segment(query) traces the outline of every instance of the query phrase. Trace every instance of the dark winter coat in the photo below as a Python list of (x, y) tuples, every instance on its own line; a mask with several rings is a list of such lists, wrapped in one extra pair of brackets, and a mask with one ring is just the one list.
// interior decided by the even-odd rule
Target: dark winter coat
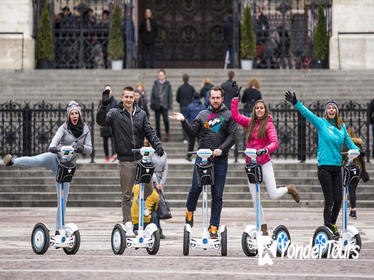
[(180, 106), (185, 107), (186, 107), (192, 102), (195, 91), (194, 87), (187, 83), (184, 83), (183, 85), (178, 88), (177, 93), (176, 99)]
[(143, 20), (140, 26), (139, 33), (143, 44), (150, 45), (154, 45), (156, 41), (158, 29), (157, 24), (155, 20), (151, 18), (150, 20), (151, 22), (151, 31), (149, 32), (147, 31), (146, 26), (146, 19)]
[(144, 137), (146, 137), (151, 144), (153, 148), (161, 147), (161, 143), (155, 132), (152, 128), (144, 111), (142, 110), (135, 104), (134, 105), (132, 115), (124, 108), (121, 101), (116, 108), (113, 108), (108, 111), (106, 106), (101, 105), (100, 103), (96, 117), (96, 121), (99, 125), (106, 126), (110, 126), (112, 129), (114, 138), (115, 150), (120, 161), (135, 161), (141, 159), (140, 153), (135, 153), (130, 150), (135, 149), (140, 149), (144, 144)]
[(231, 47), (233, 42), (233, 20), (232, 16), (229, 16), (226, 22), (225, 22), (223, 27), (224, 31), (224, 40), (228, 47)]
[(190, 138), (198, 136), (198, 141), (199, 149), (207, 148), (212, 150), (219, 149), (223, 152), (220, 158), (227, 158), (231, 147), (235, 142), (235, 138), (237, 127), (237, 123), (232, 119), (230, 110), (223, 104), (221, 108), (218, 112), (213, 111), (212, 107), (210, 106), (206, 109), (200, 112), (191, 124), (186, 120), (182, 122), (182, 126)]
[(228, 80), (221, 85), (221, 86), (224, 91), (224, 103), (229, 109), (230, 111), (231, 107), (231, 102), (233, 97), (232, 92), (232, 86), (233, 80)]
[[(104, 126), (100, 128), (100, 136), (103, 137), (108, 137), (112, 136), (112, 130), (110, 126)], [(108, 111), (113, 108), (117, 106), (117, 102), (115, 98), (112, 96), (109, 100), (109, 104), (107, 105), (107, 109)]]
[(374, 125), (374, 99), (372, 99), (369, 106), (369, 113), (370, 119), (370, 123)]
[[(156, 110), (162, 109), (162, 108), (170, 110), (172, 110), (173, 103), (172, 90), (170, 83), (166, 80), (161, 86), (160, 81), (156, 80), (152, 88), (151, 94), (150, 105), (151, 109)], [(162, 86), (162, 90), (160, 95), (160, 87)]]
[(206, 108), (199, 99), (196, 99), (192, 101), (192, 103), (187, 106), (187, 109), (186, 118), (189, 123), (192, 123), (193, 121), (198, 115), (201, 111), (206, 109)]
[(139, 104), (137, 104), (141, 109), (145, 111), (148, 118), (149, 120), (149, 112), (147, 103), (147, 99), (145, 94), (144, 94), (142, 95), (141, 96), (139, 102)]
[(242, 97), (241, 102), (245, 104), (244, 107), (244, 111), (247, 113), (251, 113), (254, 105), (256, 101), (262, 99), (261, 92), (255, 88), (247, 88), (243, 93)]

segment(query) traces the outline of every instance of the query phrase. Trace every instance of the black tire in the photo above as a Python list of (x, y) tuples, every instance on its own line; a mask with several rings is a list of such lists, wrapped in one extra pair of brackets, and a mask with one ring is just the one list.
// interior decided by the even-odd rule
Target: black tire
[(117, 255), (122, 255), (126, 247), (126, 233), (123, 229), (121, 225), (117, 224), (116, 224), (112, 231), (111, 238), (111, 245), (113, 253)]
[(328, 254), (329, 246), (332, 246), (328, 244), (326, 245), (322, 245), (324, 244), (328, 241), (333, 239), (333, 235), (331, 231), (325, 226), (319, 226), (315, 231), (313, 237), (312, 246), (314, 247), (315, 245), (320, 246), (324, 246), (321, 253), (322, 253), (321, 256), (322, 258), (326, 258)]
[(249, 248), (248, 244), (247, 239), (250, 238), (249, 234), (247, 232), (243, 232), (241, 240), (242, 249), (246, 256), (253, 257), (257, 255), (258, 254), (258, 250), (256, 249)]
[(226, 226), (224, 230), (221, 234), (220, 247), (221, 245), (221, 255), (223, 256), (227, 256), (227, 228)]
[(72, 248), (63, 248), (64, 252), (68, 255), (73, 255), (77, 253), (80, 247), (81, 237), (80, 239), (80, 234), (79, 230), (77, 230), (71, 235), (75, 237), (75, 240)]
[(284, 256), (288, 255), (287, 254), (288, 249), (291, 244), (291, 237), (289, 232), (286, 226), (282, 225), (278, 225), (273, 231), (272, 239), (276, 242), (277, 242), (277, 255), (278, 257), (282, 256), (282, 247), (286, 245), (287, 242), (287, 248), (285, 252), (284, 251)]
[(184, 227), (183, 244), (183, 254), (184, 256), (188, 256), (189, 255), (190, 241), (190, 233), (186, 228), (186, 224)]
[(154, 242), (152, 247), (150, 248), (146, 248), (147, 251), (149, 255), (156, 255), (159, 250), (160, 244), (160, 234), (159, 229), (152, 234), (153, 239), (154, 237)]
[[(357, 253), (358, 255), (361, 250), (361, 244), (362, 244), (360, 235), (359, 233), (357, 234), (353, 237), (354, 241), (354, 245), (358, 245), (359, 246), (359, 250), (358, 248)], [(352, 250), (349, 254), (349, 258), (353, 258), (353, 253)]]
[(39, 223), (34, 226), (31, 236), (31, 245), (33, 250), (35, 254), (41, 255), (46, 253), (49, 247), (50, 240), (49, 231), (47, 227), (42, 223)]

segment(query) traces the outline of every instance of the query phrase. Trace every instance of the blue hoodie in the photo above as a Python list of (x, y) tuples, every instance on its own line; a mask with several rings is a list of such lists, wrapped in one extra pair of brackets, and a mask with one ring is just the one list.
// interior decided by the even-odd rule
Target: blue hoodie
[(197, 116), (200, 112), (201, 111), (205, 109), (205, 107), (199, 99), (194, 99), (191, 104), (188, 105), (186, 115), (186, 119), (190, 122), (188, 123), (192, 123), (193, 121)]
[(320, 118), (315, 115), (308, 109), (299, 101), (298, 101), (295, 106), (298, 111), (308, 120), (310, 121), (313, 126), (317, 129), (318, 133), (318, 145), (317, 160), (319, 166), (324, 165), (342, 166), (342, 159), (341, 152), (343, 143), (348, 149), (359, 149), (352, 141), (349, 136), (344, 123), (339, 131), (336, 125), (332, 125), (329, 121), (324, 118)]

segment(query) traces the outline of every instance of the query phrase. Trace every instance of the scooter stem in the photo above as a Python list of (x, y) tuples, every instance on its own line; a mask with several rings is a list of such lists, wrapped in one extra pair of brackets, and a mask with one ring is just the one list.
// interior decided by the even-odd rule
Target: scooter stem
[(60, 218), (60, 227), (63, 228), (64, 228), (64, 196), (64, 183), (60, 183), (59, 186), (60, 203), (60, 210), (59, 208), (60, 215), (59, 220)]
[(139, 199), (138, 203), (139, 209), (139, 213), (138, 230), (138, 236), (139, 236), (143, 237), (144, 219), (144, 183), (141, 183), (139, 187)]
[(203, 238), (208, 238), (209, 233), (208, 232), (208, 208), (207, 191), (207, 185), (203, 185), (203, 191), (202, 189), (203, 195), (203, 205), (202, 209), (203, 219)]

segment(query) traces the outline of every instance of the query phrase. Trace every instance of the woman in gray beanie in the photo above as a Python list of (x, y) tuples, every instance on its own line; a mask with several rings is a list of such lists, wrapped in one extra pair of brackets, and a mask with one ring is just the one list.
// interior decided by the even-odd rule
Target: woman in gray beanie
[[(29, 156), (17, 158), (9, 154), (4, 157), (3, 162), (4, 166), (35, 167), (44, 167), (51, 170), (56, 178), (56, 176), (58, 165), (58, 159), (57, 154), (62, 146), (73, 146), (75, 153), (73, 160), (75, 163), (78, 153), (84, 153), (91, 154), (92, 150), (92, 145), (90, 132), (87, 124), (83, 122), (81, 108), (76, 101), (70, 101), (67, 106), (67, 120), (60, 126), (52, 140), (47, 153), (45, 153), (30, 157)], [(69, 183), (64, 183), (64, 201), (63, 210), (65, 213), (66, 204), (69, 191)], [(58, 234), (61, 227), (59, 223), (59, 205), (57, 205), (56, 224), (56, 234)], [(58, 204), (62, 200), (58, 197)], [(57, 190), (59, 185), (56, 181)]]

